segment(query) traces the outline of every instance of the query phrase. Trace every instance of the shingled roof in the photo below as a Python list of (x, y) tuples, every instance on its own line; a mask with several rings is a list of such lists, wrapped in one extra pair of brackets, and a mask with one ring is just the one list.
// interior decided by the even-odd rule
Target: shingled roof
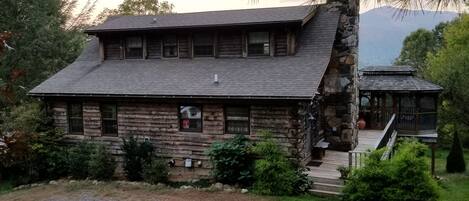
[[(338, 11), (328, 11), (324, 8), (319, 8), (315, 16), (304, 26), (298, 42), (298, 50), (296, 56), (255, 58), (239, 58), (235, 59), (221, 58), (215, 58), (135, 60), (110, 60), (100, 61), (98, 42), (96, 38), (90, 41), (80, 57), (73, 63), (29, 92), (33, 96), (82, 96), (117, 97), (147, 97), (170, 98), (178, 97), (229, 98), (278, 99), (310, 99), (318, 87), (329, 62), (340, 15)], [(214, 84), (214, 74), (218, 74), (219, 84)], [(266, 12), (265, 8), (260, 11)]]
[(415, 75), (416, 70), (409, 66), (369, 66), (371, 67), (366, 67), (360, 70), (361, 74), (360, 78), (359, 87), (361, 91), (393, 91), (397, 92), (401, 91), (428, 92), (440, 92), (443, 88), (439, 86), (428, 81), (422, 79), (416, 76)]
[(156, 30), (161, 29), (190, 28), (225, 26), (263, 24), (286, 23), (303, 23), (309, 19), (308, 16), (317, 6), (295, 6), (293, 7), (263, 8), (259, 9), (230, 10), (222, 11), (215, 11), (191, 13), (173, 14), (166, 14), (154, 16), (150, 15), (144, 16), (116, 16), (97, 26), (89, 28), (84, 32), (89, 33), (130, 30), (147, 30), (152, 29)]

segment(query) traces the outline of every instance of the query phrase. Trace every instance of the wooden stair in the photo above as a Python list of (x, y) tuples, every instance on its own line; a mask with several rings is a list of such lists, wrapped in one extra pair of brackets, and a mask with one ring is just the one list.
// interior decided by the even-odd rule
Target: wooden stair
[(310, 193), (315, 195), (322, 196), (337, 196), (341, 195), (341, 192), (344, 186), (344, 184), (342, 180), (338, 178), (326, 177), (316, 177), (312, 177), (314, 183), (313, 184), (312, 189), (309, 190)]

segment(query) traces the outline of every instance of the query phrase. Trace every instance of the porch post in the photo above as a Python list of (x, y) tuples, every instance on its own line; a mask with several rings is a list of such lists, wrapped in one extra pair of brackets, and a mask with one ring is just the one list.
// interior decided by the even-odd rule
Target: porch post
[(432, 176), (435, 176), (435, 157), (436, 143), (431, 143), (430, 147), (431, 145), (431, 172)]

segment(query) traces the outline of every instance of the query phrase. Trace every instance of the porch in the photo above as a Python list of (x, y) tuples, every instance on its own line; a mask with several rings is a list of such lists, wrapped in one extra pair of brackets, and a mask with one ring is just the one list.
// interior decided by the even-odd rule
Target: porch
[[(320, 178), (339, 179), (341, 174), (336, 169), (341, 166), (348, 167), (349, 165), (349, 152), (337, 151), (331, 150), (327, 150), (325, 155), (321, 161), (317, 161), (316, 164), (318, 166), (308, 166), (309, 171), (306, 171), (308, 175), (314, 178)], [(358, 135), (359, 141), (358, 146), (351, 152), (365, 152), (369, 150), (373, 150), (377, 147), (381, 140), (384, 136), (383, 130), (360, 130)]]

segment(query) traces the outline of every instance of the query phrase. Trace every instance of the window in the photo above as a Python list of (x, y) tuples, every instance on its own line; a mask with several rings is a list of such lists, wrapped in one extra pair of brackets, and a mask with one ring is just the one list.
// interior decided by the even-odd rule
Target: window
[(270, 55), (270, 45), (269, 32), (250, 32), (248, 38), (248, 55), (251, 56), (266, 56)]
[(250, 131), (250, 112), (248, 107), (226, 107), (225, 110), (225, 132), (231, 134), (245, 134), (249, 135)]
[(134, 36), (130, 37), (127, 37), (125, 41), (126, 46), (125, 51), (125, 55), (126, 59), (142, 59), (143, 57), (143, 42), (141, 37), (139, 36)]
[(178, 55), (178, 44), (177, 37), (175, 36), (168, 36), (164, 38), (163, 45), (163, 56), (166, 57), (177, 57)]
[(193, 39), (194, 47), (194, 56), (197, 57), (212, 57), (213, 55), (214, 50), (213, 43), (213, 35), (209, 34), (195, 34)]
[(80, 103), (69, 103), (67, 108), (69, 132), (71, 134), (83, 134), (83, 115), (82, 104)]
[(179, 114), (180, 114), (180, 131), (198, 132), (202, 132), (202, 112), (201, 107), (195, 106), (180, 106)]
[(102, 104), (101, 107), (102, 128), (103, 135), (116, 136), (117, 136), (118, 129), (117, 120), (117, 105), (115, 104)]

